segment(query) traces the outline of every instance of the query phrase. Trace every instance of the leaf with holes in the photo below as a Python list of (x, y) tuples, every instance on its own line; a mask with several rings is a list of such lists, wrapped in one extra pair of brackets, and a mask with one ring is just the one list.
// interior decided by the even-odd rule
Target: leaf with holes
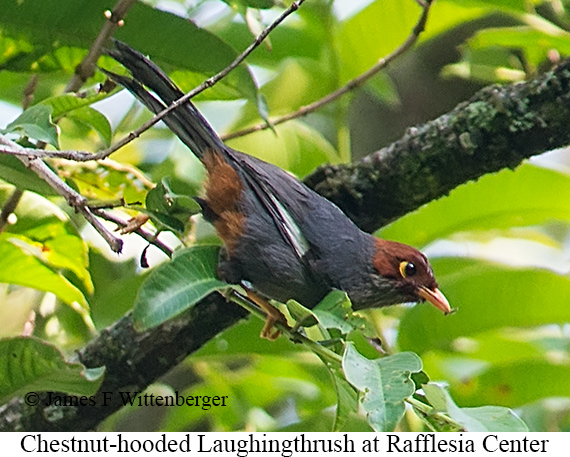
[[(96, 393), (103, 379), (104, 367), (89, 369), (80, 364), (67, 362), (60, 351), (54, 346), (35, 338), (23, 337), (12, 338), (0, 340), (0, 404), (4, 403), (15, 396), (47, 391), (53, 391), (82, 396), (90, 396)], [(32, 396), (31, 400), (38, 397)]]
[(366, 358), (356, 351), (352, 343), (348, 342), (342, 364), (346, 378), (361, 394), (360, 402), (367, 415), (368, 422), (375, 431), (392, 431), (404, 414), (405, 408), (404, 401), (415, 392), (415, 385), (410, 377), (412, 373), (421, 371), (422, 367), (421, 359), (415, 354), (410, 352), (400, 353), (380, 359), (372, 360)]
[(528, 429), (525, 423), (509, 408), (496, 406), (488, 406), (469, 408), (461, 408), (455, 403), (445, 388), (433, 383), (429, 383), (422, 386), (427, 399), (436, 410), (447, 414), (453, 419), (464, 427), (467, 431), (474, 432), (527, 432)]

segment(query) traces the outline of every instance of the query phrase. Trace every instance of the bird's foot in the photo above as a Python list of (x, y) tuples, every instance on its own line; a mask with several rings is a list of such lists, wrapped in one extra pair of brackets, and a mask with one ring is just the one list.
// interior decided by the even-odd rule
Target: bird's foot
[(282, 332), (274, 327), (277, 322), (287, 326), (287, 321), (283, 314), (268, 301), (262, 297), (261, 297), (249, 289), (246, 289), (247, 298), (254, 303), (266, 313), (266, 320), (263, 329), (261, 330), (260, 337), (274, 342), (280, 335)]

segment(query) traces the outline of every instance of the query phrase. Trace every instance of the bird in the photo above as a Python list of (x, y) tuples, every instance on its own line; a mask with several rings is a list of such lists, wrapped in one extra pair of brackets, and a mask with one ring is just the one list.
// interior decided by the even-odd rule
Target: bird
[[(204, 165), (207, 173), (204, 197), (197, 198), (205, 219), (213, 225), (223, 244), (219, 257), (217, 277), (225, 282), (244, 286), (248, 297), (266, 313), (267, 318), (260, 337), (274, 339), (281, 333), (273, 328), (277, 321), (283, 322), (283, 316), (269, 301), (285, 303), (292, 299), (312, 309), (330, 292), (337, 289), (347, 294), (355, 311), (404, 303), (427, 301), (445, 314), (451, 313), (450, 304), (439, 288), (429, 261), (424, 254), (409, 245), (379, 238), (361, 230), (337, 205), (315, 192), (285, 170), (226, 145), (191, 101), (187, 101), (168, 113), (162, 120)], [(121, 75), (102, 69), (109, 78), (129, 91), (155, 115), (185, 95), (166, 74), (146, 56), (120, 41), (115, 41), (114, 49), (107, 50), (108, 54), (128, 70), (131, 76)]]

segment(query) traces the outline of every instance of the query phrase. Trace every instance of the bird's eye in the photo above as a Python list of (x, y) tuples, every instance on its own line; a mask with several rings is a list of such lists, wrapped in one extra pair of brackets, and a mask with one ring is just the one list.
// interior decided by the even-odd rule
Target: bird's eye
[(406, 278), (412, 276), (416, 274), (417, 270), (416, 266), (412, 263), (407, 261), (402, 261), (399, 266), (399, 270), (403, 278)]

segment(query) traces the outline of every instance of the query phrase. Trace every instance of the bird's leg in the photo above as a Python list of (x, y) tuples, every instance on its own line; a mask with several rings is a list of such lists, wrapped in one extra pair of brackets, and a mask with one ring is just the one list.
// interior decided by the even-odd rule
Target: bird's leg
[(281, 334), (281, 331), (276, 329), (273, 327), (276, 322), (280, 322), (284, 324), (288, 324), (282, 313), (265, 299), (261, 297), (249, 289), (245, 287), (247, 298), (254, 303), (266, 313), (266, 319), (265, 324), (260, 334), (260, 337), (268, 340), (273, 341)]

